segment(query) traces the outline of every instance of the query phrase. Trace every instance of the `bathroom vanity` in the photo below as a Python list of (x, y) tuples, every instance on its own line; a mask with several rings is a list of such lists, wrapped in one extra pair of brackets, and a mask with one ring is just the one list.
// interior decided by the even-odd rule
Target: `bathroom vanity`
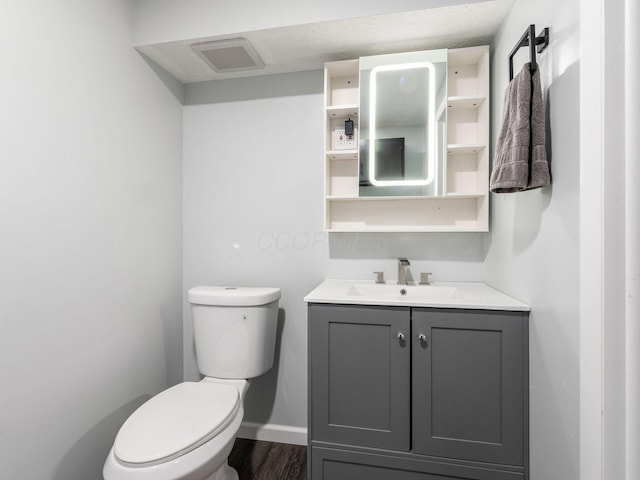
[(433, 480), (450, 479), (505, 480), (528, 479), (528, 417), (528, 306), (511, 298), (484, 284), (462, 283), (438, 283), (425, 286), (380, 285), (342, 280), (327, 280), (307, 296), (309, 330), (309, 480)]

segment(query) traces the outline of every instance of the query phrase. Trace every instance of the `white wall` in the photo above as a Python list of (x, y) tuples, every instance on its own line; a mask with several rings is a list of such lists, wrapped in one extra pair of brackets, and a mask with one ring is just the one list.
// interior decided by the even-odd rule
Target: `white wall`
[[(640, 374), (640, 348), (639, 312), (640, 260), (637, 249), (640, 244), (639, 214), (640, 198), (635, 184), (640, 173), (637, 160), (640, 98), (638, 84), (638, 48), (640, 44), (636, 26), (640, 13), (636, 0), (581, 0), (581, 35), (584, 54), (580, 61), (581, 79), (580, 90), (582, 119), (587, 119), (581, 123), (581, 241), (581, 396), (580, 403), (581, 425), (581, 480), (622, 479), (634, 480), (640, 477), (640, 462), (637, 453), (640, 446)], [(593, 38), (601, 38), (601, 42), (594, 43)]]
[(640, 315), (640, 194), (634, 181), (640, 177), (640, 166), (637, 160), (637, 153), (640, 149), (640, 138), (637, 134), (640, 129), (640, 86), (637, 81), (640, 74), (640, 57), (638, 53), (640, 46), (640, 33), (637, 28), (640, 17), (640, 4), (631, 0), (625, 0), (625, 7), (625, 148), (625, 191), (626, 279), (626, 333), (625, 398), (626, 402), (625, 417), (626, 424), (625, 439), (625, 472), (627, 480), (640, 477), (640, 457), (636, 454), (640, 449), (640, 323), (638, 319)]
[[(501, 123), (503, 94), (508, 82), (508, 54), (530, 23), (536, 24), (537, 30), (550, 27), (551, 44), (545, 52), (538, 56), (549, 124), (553, 186), (524, 193), (492, 195), (491, 227), (486, 264), (486, 281), (533, 306), (530, 321), (530, 336), (531, 478), (574, 480), (579, 479), (579, 421), (580, 387), (579, 352), (580, 324), (579, 320), (580, 154), (579, 51), (579, 2), (575, 0), (530, 2), (519, 0), (514, 5), (494, 44), (492, 56), (492, 90), (493, 146)], [(529, 52), (524, 47), (514, 60), (514, 71), (519, 71)]]
[(98, 480), (117, 429), (129, 413), (150, 395), (181, 379), (181, 137), (182, 107), (131, 45), (132, 2), (125, 0), (82, 1), (2, 0), (0, 22), (0, 223), (0, 469), (2, 478), (21, 480)]
[[(323, 262), (326, 240), (314, 233), (323, 205), (313, 200), (322, 171), (321, 163), (313, 161), (313, 151), (322, 148), (322, 137), (316, 134), (316, 127), (321, 130), (322, 99), (318, 94), (318, 75), (292, 74), (288, 76), (265, 77), (260, 81), (243, 80), (240, 86), (236, 81), (216, 82), (210, 92), (222, 97), (221, 90), (235, 89), (238, 96), (259, 98), (238, 98), (228, 91), (228, 100), (209, 100), (215, 103), (186, 106), (184, 115), (184, 291), (196, 285), (241, 285), (282, 287), (282, 330), (279, 358), (274, 369), (266, 376), (256, 380), (249, 391), (245, 408), (245, 421), (268, 421), (291, 426), (303, 426), (306, 420), (306, 330), (302, 298), (324, 274)], [(185, 303), (184, 343), (186, 380), (198, 378), (194, 355), (190, 312)], [(192, 103), (194, 93), (187, 87), (187, 102)], [(276, 401), (276, 386), (281, 384)]]
[[(256, 380), (248, 393), (245, 421), (301, 429), (306, 428), (307, 402), (307, 314), (303, 297), (325, 278), (373, 278), (373, 270), (384, 270), (388, 279), (397, 279), (397, 256), (407, 256), (412, 262), (411, 270), (417, 278), (420, 271), (432, 271), (434, 280), (483, 280), (484, 234), (327, 234), (322, 231), (323, 179), (323, 71), (301, 73), (187, 85), (184, 120), (184, 291), (198, 284), (223, 284), (276, 286), (282, 288), (282, 328), (275, 367), (269, 374)], [(198, 379), (194, 356), (190, 313), (185, 302), (184, 345), (186, 379)], [(282, 440), (305, 442), (304, 436), (288, 437)]]

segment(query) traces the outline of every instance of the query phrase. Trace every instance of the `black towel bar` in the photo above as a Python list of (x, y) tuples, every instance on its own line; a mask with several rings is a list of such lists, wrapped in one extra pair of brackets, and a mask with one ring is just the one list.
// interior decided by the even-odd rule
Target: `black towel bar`
[[(528, 46), (529, 47), (531, 67), (531, 72), (533, 72), (537, 69), (536, 54), (536, 45), (537, 47), (537, 53), (542, 53), (549, 44), (549, 28), (544, 28), (542, 34), (536, 37), (534, 24), (531, 24), (521, 37), (520, 39), (509, 55), (509, 69), (510, 81), (514, 78), (513, 69), (513, 58), (514, 56), (520, 48)], [(529, 40), (533, 38), (533, 42)]]

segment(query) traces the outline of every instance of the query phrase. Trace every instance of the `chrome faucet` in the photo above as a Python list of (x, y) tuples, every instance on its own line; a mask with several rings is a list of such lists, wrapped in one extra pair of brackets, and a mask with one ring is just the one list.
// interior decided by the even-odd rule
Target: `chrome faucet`
[(407, 285), (407, 268), (411, 265), (408, 259), (404, 257), (398, 257), (398, 285)]

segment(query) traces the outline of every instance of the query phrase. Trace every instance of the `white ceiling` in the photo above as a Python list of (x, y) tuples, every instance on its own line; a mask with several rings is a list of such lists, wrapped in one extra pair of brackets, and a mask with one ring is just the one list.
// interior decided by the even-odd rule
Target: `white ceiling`
[[(495, 0), (484, 2), (375, 16), (348, 19), (237, 33), (221, 36), (203, 37), (159, 44), (136, 46), (138, 50), (150, 58), (183, 83), (189, 83), (231, 78), (322, 69), (325, 62), (376, 54), (488, 44), (498, 30), (510, 8), (513, 0)], [(226, 39), (244, 36), (250, 41), (266, 65), (264, 69), (221, 74), (214, 71), (190, 48), (193, 43)]]

